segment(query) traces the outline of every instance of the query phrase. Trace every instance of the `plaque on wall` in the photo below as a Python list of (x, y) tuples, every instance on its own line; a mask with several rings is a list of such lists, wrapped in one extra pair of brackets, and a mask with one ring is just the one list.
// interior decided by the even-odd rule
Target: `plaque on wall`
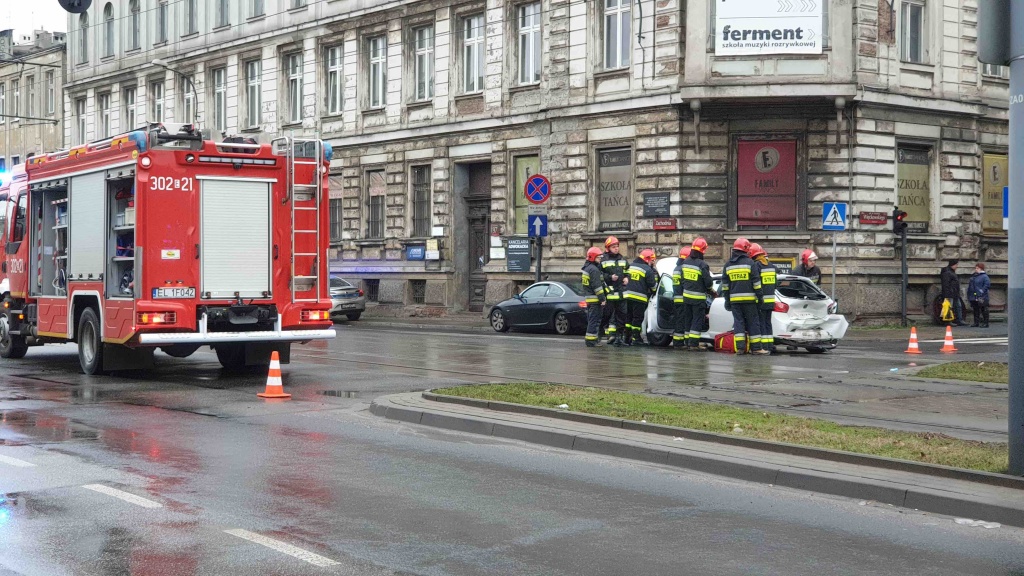
[(532, 245), (529, 238), (509, 238), (507, 246), (506, 256), (507, 272), (530, 272)]
[(670, 216), (670, 206), (671, 192), (659, 192), (655, 193), (643, 193), (643, 217), (648, 218), (661, 218)]

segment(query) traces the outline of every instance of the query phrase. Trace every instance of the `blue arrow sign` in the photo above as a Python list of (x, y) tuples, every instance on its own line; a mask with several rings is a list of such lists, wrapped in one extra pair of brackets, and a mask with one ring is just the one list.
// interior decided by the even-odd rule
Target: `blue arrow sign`
[(827, 231), (844, 231), (847, 227), (847, 203), (840, 203), (827, 202), (823, 204), (822, 223), (822, 230)]
[(541, 215), (530, 215), (528, 218), (528, 231), (529, 237), (544, 237), (548, 236), (548, 219), (547, 215)]

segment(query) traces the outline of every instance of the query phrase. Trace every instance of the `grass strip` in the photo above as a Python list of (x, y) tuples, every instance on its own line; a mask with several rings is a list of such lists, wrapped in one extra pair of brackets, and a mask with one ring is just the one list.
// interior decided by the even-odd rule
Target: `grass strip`
[(805, 418), (709, 403), (687, 402), (635, 393), (572, 386), (529, 383), (517, 383), (454, 387), (435, 390), (440, 394), (553, 408), (566, 404), (571, 411), (651, 423), (780, 442), (992, 472), (1005, 473), (1008, 468), (1008, 448), (1006, 443), (990, 443), (957, 439), (943, 434), (905, 432), (878, 428), (841, 425), (825, 420)]
[(952, 362), (924, 368), (916, 373), (917, 377), (948, 379), (982, 382), (1008, 384), (1008, 364), (997, 362)]

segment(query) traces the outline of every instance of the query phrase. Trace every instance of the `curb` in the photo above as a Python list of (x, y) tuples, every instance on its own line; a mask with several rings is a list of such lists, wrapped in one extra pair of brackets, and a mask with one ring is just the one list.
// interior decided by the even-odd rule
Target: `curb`
[(424, 330), (445, 331), (453, 333), (470, 334), (497, 334), (490, 326), (477, 326), (454, 324), (445, 324), (439, 323), (421, 324), (385, 321), (380, 321), (369, 318), (364, 318), (358, 321), (359, 324), (381, 327), (401, 329)]
[(809, 457), (828, 461), (900, 471), (1016, 489), (1024, 491), (1024, 477), (970, 470), (885, 457), (864, 455), (855, 453), (772, 441), (741, 437), (664, 425), (652, 424), (610, 417), (503, 402), (491, 401), (437, 394), (431, 391), (426, 391), (421, 394), (424, 399), (451, 404), (457, 404), (505, 412), (533, 415), (569, 421), (650, 433), (664, 436), (679, 437), (755, 449), (796, 456)]
[(458, 416), (393, 404), (386, 395), (372, 401), (370, 408), (372, 414), (391, 420), (538, 444), (558, 448), (681, 468), (741, 480), (893, 505), (938, 514), (960, 517), (981, 518), (1007, 525), (1024, 527), (1024, 498), (1007, 498), (1003, 495), (986, 496), (937, 490), (898, 482), (755, 461), (747, 459), (705, 453), (685, 452), (646, 445), (625, 439), (618, 440), (591, 434), (549, 429), (537, 425), (496, 422), (470, 416)]

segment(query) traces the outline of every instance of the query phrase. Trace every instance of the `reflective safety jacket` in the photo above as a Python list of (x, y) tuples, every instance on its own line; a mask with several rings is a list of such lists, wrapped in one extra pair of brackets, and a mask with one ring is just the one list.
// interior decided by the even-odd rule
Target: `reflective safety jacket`
[(647, 302), (649, 298), (656, 290), (658, 283), (658, 276), (654, 269), (649, 265), (638, 257), (631, 263), (627, 272), (629, 280), (624, 296), (627, 299), (643, 302)]
[(673, 273), (674, 297), (674, 303), (704, 304), (708, 296), (712, 291), (713, 282), (708, 265), (698, 251), (697, 256), (692, 255), (685, 259), (679, 259)]
[[(600, 267), (603, 273), (604, 278), (604, 282), (608, 289), (607, 300), (616, 300), (620, 299), (625, 288), (624, 278), (626, 277), (626, 271), (629, 267), (628, 262), (622, 254), (615, 254), (611, 252), (605, 252), (600, 259)], [(617, 276), (619, 280), (612, 280), (613, 275)]]
[(762, 290), (761, 308), (765, 310), (773, 310), (776, 299), (775, 295), (777, 280), (777, 269), (770, 263), (765, 263), (757, 262)]
[(734, 250), (730, 259), (725, 266), (722, 276), (722, 292), (726, 304), (759, 304), (762, 298), (762, 285), (758, 269), (759, 265), (750, 258), (744, 251)]
[(583, 292), (586, 303), (599, 303), (605, 301), (607, 289), (603, 277), (601, 270), (596, 263), (587, 261), (582, 268), (582, 278)]

